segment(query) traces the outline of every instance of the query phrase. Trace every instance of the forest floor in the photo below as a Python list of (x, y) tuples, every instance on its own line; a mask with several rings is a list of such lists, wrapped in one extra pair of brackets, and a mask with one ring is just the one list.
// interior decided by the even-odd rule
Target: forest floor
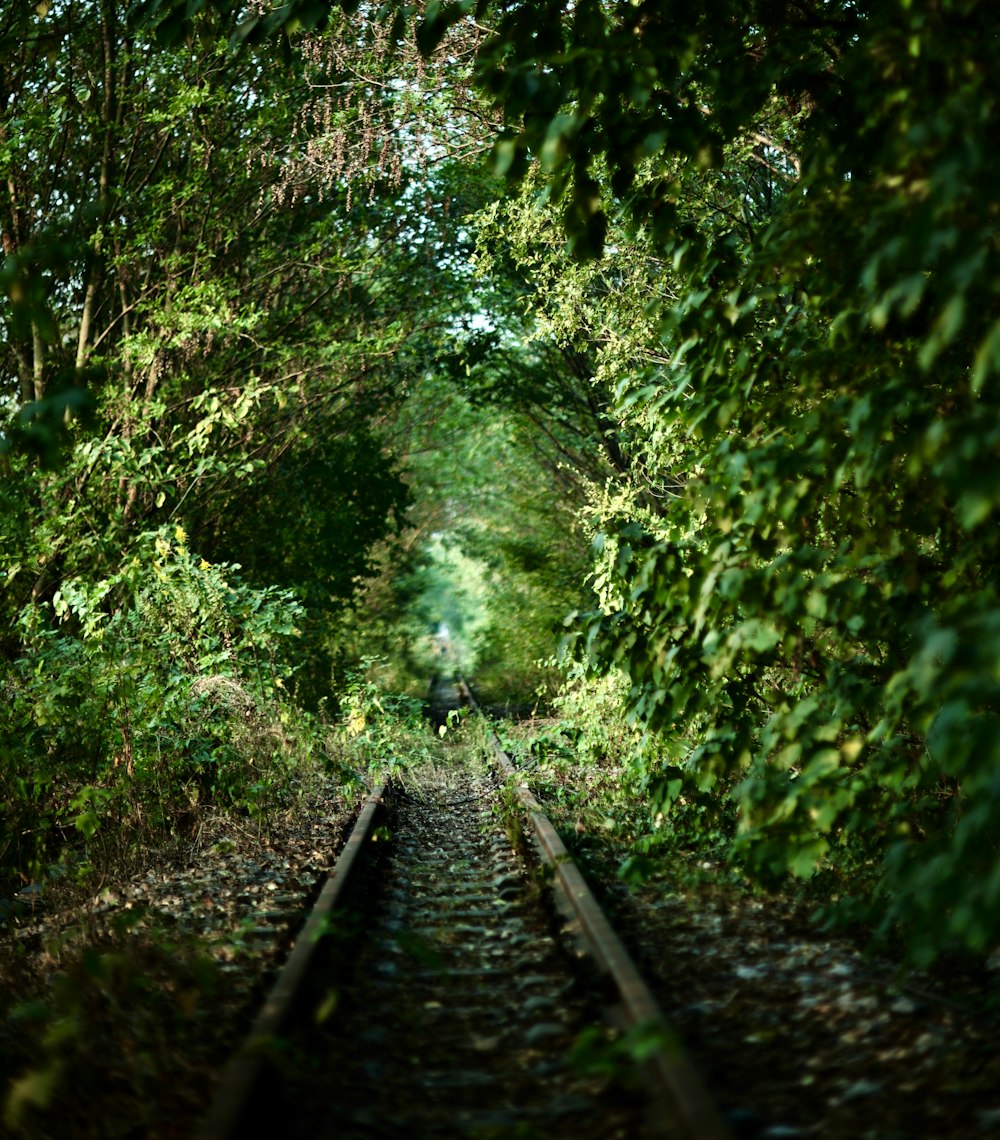
[[(43, 1140), (52, 1138), (188, 1137), (206, 1107), (220, 1066), (242, 1037), (297, 924), (332, 864), (360, 797), (332, 783), (315, 787), (293, 810), (275, 814), (262, 836), (219, 817), (206, 819), (198, 839), (138, 866), (82, 901), (50, 897), (34, 911), (25, 903), (0, 926), (0, 1072), (10, 1073), (0, 1134)], [(589, 867), (623, 935), (655, 987), (665, 1011), (742, 1139), (890, 1140), (1000, 1137), (1000, 1015), (985, 1000), (998, 989), (996, 975), (942, 969), (923, 976), (907, 974), (893, 961), (868, 955), (860, 942), (819, 933), (787, 897), (757, 897), (721, 884), (725, 877), (703, 860), (672, 875), (666, 870), (640, 888), (627, 888), (615, 877), (620, 854), (610, 840), (586, 846)], [(551, 812), (572, 834), (581, 831), (571, 795)], [(587, 773), (567, 769), (561, 777), (585, 797)]]
[(868, 954), (863, 943), (819, 933), (786, 900), (754, 898), (710, 887), (678, 890), (658, 881), (637, 890), (613, 887), (615, 921), (654, 987), (669, 1020), (742, 1137), (838, 1140), (951, 1139), (1000, 1136), (1000, 1015), (983, 1004), (990, 980), (974, 973), (943, 968), (924, 975), (907, 974), (893, 961)]
[(0, 1087), (0, 1136), (63, 1140), (191, 1137), (208, 1104), (221, 1067), (241, 1042), (274, 974), (337, 856), (361, 798), (361, 791), (346, 791), (336, 781), (315, 777), (310, 790), (286, 810), (271, 812), (266, 829), (207, 812), (193, 839), (153, 852), (86, 898), (69, 889), (49, 893), (33, 908), (20, 898), (0, 928), (0, 1074), (12, 1074)]

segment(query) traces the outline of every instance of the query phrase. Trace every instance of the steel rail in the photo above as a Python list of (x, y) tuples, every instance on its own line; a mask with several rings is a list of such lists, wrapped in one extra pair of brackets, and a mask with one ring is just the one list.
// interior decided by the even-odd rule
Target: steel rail
[(372, 831), (386, 793), (387, 783), (382, 783), (370, 793), (347, 840), (249, 1033), (240, 1048), (223, 1070), (213, 1103), (198, 1132), (198, 1140), (231, 1140), (243, 1127), (253, 1092), (267, 1058), (269, 1044), (287, 1024), (319, 942), (326, 929), (330, 917), (340, 900), (351, 873)]
[[(490, 734), (498, 767), (507, 779), (514, 781), (515, 790), (528, 815), (543, 858), (551, 870), (578, 933), (600, 970), (609, 976), (619, 996), (627, 1027), (649, 1031), (649, 1040), (658, 1046), (645, 1059), (645, 1069), (652, 1088), (657, 1119), (650, 1123), (656, 1134), (676, 1140), (732, 1140), (732, 1133), (667, 1022), (660, 1006), (590, 889), (542, 807), (523, 779), (494, 732)], [(472, 709), (482, 712), (466, 682), (459, 676), (457, 686)]]

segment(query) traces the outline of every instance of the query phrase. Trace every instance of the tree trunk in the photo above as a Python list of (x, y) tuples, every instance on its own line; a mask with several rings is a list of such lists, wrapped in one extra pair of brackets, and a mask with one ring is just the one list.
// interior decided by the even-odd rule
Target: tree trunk
[(80, 319), (75, 364), (76, 373), (82, 372), (91, 349), (91, 331), (102, 275), (100, 260), (103, 241), (103, 228), (109, 211), (113, 135), (116, 123), (115, 104), (115, 43), (113, 22), (114, 16), (112, 5), (105, 0), (101, 7), (103, 66), (103, 86), (102, 117), (103, 145), (98, 184), (98, 226), (93, 239), (87, 272), (88, 277)]

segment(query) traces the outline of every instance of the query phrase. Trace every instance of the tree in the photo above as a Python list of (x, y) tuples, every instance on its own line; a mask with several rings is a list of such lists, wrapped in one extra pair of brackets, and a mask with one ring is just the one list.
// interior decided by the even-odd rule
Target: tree
[[(653, 300), (661, 363), (622, 371), (618, 406), (663, 474), (684, 471), (684, 489), (662, 512), (620, 502), (604, 522), (599, 577), (605, 605), (587, 629), (595, 653), (630, 673), (633, 715), (675, 743), (659, 788), (664, 805), (677, 796), (677, 773), (734, 796), (742, 808), (740, 846), (759, 874), (808, 873), (819, 864), (878, 868), (851, 891), (851, 904), (907, 931), (914, 954), (929, 957), (953, 940), (980, 950), (996, 939), (994, 896), (1000, 872), (987, 843), (1000, 803), (991, 789), (997, 749), (996, 576), (997, 439), (991, 380), (997, 369), (994, 133), (998, 109), (987, 79), (998, 55), (997, 19), (976, 4), (791, 4), (689, 8), (658, 1), (620, 8), (551, 5), (533, 25), (536, 6), (513, 5), (482, 60), (483, 75), (512, 124), (497, 156), (514, 174), (537, 155), (577, 256), (598, 253), (615, 215), (667, 266), (665, 296)], [(759, 191), (761, 170), (774, 175), (766, 194)]]
[[(349, 605), (372, 566), (372, 550), (397, 524), (407, 492), (384, 443), (394, 408), (404, 394), (407, 340), (445, 318), (432, 227), (408, 179), (365, 168), (351, 184), (342, 169), (303, 158), (301, 144), (323, 94), (316, 75), (338, 65), (271, 50), (232, 54), (213, 14), (205, 14), (190, 42), (166, 49), (119, 20), (115, 5), (67, 0), (9, 20), (3, 32), (31, 31), (2, 65), (3, 146), (12, 174), (0, 199), (9, 250), (3, 278), (16, 304), (4, 316), (0, 361), (4, 443), (0, 519), (3, 563), (0, 776), (10, 808), (3, 831), (37, 837), (37, 849), (6, 852), (5, 869), (56, 857), (58, 830), (81, 796), (172, 827), (199, 795), (254, 811), (268, 784), (248, 770), (278, 748), (234, 762), (239, 727), (265, 721), (264, 707), (280, 705), (284, 724), (295, 720), (287, 698), (297, 673), (301, 699), (317, 701), (330, 690), (330, 620)], [(91, 424), (67, 423), (53, 397), (85, 389), (93, 409)], [(364, 103), (338, 121), (342, 132), (360, 134)], [(79, 826), (97, 827), (88, 807)]]

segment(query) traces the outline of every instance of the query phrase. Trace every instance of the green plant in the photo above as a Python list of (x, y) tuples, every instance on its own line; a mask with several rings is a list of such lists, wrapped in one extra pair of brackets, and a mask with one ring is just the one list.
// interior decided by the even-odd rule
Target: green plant
[[(152, 1090), (175, 1070), (177, 1042), (198, 1035), (197, 1024), (208, 1016), (207, 1008), (217, 982), (215, 966), (197, 945), (163, 931), (128, 934), (122, 929), (110, 945), (99, 947), (78, 944), (72, 931), (51, 952), (62, 963), (45, 998), (23, 1001), (6, 1012), (6, 1023), (21, 1036), (21, 1052), (33, 1058), (3, 1089), (3, 1121), (12, 1136), (55, 1137), (64, 1128), (67, 1112), (82, 1124), (81, 1133), (98, 1132), (99, 1116), (81, 1118), (81, 1105), (88, 1103), (88, 1089), (95, 1086), (112, 1098), (116, 1088), (130, 1091), (130, 1107), (145, 1105), (143, 1089)], [(153, 1131), (159, 1124), (155, 1119), (131, 1120), (131, 1126)], [(141, 916), (131, 915), (133, 926)]]
[(1, 781), (11, 836), (2, 863), (7, 875), (35, 876), (41, 863), (57, 861), (61, 845), (82, 841), (91, 862), (115, 846), (107, 827), (167, 832), (186, 828), (198, 807), (212, 804), (262, 820), (299, 746), (286, 686), (292, 674), (280, 648), (294, 636), (301, 609), (286, 592), (253, 589), (240, 581), (232, 567), (212, 566), (189, 551), (179, 527), (140, 535), (118, 573), (98, 582), (66, 580), (51, 605), (58, 623), (54, 629), (41, 624), (36, 606), (21, 613), (25, 655), (6, 666), (7, 705), (0, 717)]

